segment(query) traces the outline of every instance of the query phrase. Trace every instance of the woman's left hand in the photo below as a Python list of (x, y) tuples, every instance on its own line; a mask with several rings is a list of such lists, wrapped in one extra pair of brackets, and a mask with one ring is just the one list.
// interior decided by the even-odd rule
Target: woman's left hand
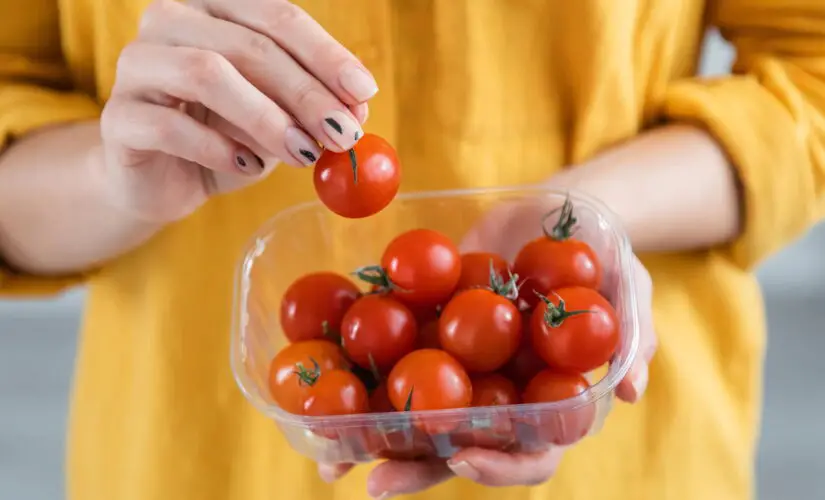
[[(397, 495), (414, 493), (434, 486), (454, 476), (460, 476), (486, 486), (538, 485), (550, 479), (560, 462), (565, 447), (552, 447), (540, 453), (508, 453), (476, 448), (463, 449), (448, 460), (410, 461), (388, 461), (377, 466), (371, 473), (368, 480), (368, 491), (371, 496), (383, 500)], [(549, 209), (542, 201), (527, 204), (504, 205), (493, 210), (467, 236), (462, 244), (463, 249), (483, 249), (496, 251), (508, 258), (514, 256), (520, 245), (537, 235), (535, 227), (525, 227), (524, 221), (534, 221)], [(643, 396), (648, 383), (648, 365), (656, 350), (657, 342), (652, 319), (652, 283), (649, 273), (634, 255), (632, 271), (639, 309), (640, 335), (640, 349), (627, 376), (621, 381), (616, 390), (616, 396), (627, 403), (635, 403)], [(353, 466), (344, 464), (332, 466), (321, 464), (318, 471), (324, 480), (333, 481), (344, 475)]]

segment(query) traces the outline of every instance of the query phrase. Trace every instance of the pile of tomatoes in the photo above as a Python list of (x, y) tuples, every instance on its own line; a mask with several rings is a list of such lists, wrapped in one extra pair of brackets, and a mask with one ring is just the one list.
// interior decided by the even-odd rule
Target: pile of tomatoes
[[(517, 413), (512, 405), (561, 401), (579, 396), (590, 387), (585, 375), (609, 363), (619, 343), (619, 325), (614, 307), (599, 293), (603, 272), (598, 256), (587, 243), (571, 238), (577, 223), (570, 200), (548, 214), (558, 216), (551, 229), (542, 221), (544, 234), (523, 246), (512, 263), (492, 252), (461, 253), (451, 238), (431, 229), (416, 229), (399, 234), (385, 248), (379, 263), (355, 270), (350, 277), (331, 272), (316, 272), (302, 276), (288, 287), (281, 302), (280, 325), (289, 343), (272, 359), (268, 382), (273, 399), (286, 412), (307, 417), (505, 406)], [(424, 417), (424, 412), (410, 425), (425, 435), (447, 434), (471, 445), (479, 445), (478, 423)], [(482, 422), (483, 429), (500, 438), (486, 444), (500, 448), (513, 441), (514, 422), (507, 418)], [(575, 431), (577, 440), (590, 429), (588, 422)], [(469, 424), (469, 437), (459, 432)], [(355, 279), (365, 282), (365, 290), (356, 285)]]

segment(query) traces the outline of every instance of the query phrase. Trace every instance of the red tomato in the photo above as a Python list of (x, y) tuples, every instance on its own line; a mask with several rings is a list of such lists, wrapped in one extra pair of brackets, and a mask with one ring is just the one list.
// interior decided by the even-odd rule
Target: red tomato
[(531, 313), (529, 312), (522, 312), (522, 336), (520, 344), (514, 355), (510, 359), (501, 370), (502, 374), (514, 382), (518, 387), (523, 389), (538, 373), (548, 366), (535, 352), (532, 344)]
[(586, 391), (590, 386), (586, 378), (580, 374), (556, 372), (550, 369), (547, 369), (542, 371), (533, 378), (528, 385), (523, 394), (523, 400), (524, 404), (555, 402), (575, 397)]
[(461, 273), (459, 281), (456, 287), (457, 290), (463, 290), (471, 288), (482, 288), (490, 286), (491, 278), (491, 262), (494, 273), (500, 281), (507, 281), (510, 275), (510, 267), (506, 260), (497, 254), (488, 252), (474, 252), (461, 255)]
[(386, 248), (381, 260), (381, 266), (386, 274), (387, 280), (393, 285), (392, 294), (399, 300), (413, 307), (429, 306), (434, 307), (447, 301), (454, 291), (461, 274), (461, 259), (457, 247), (447, 236), (429, 229), (415, 229), (401, 234), (391, 241)]
[(596, 254), (589, 245), (581, 241), (571, 239), (577, 220), (574, 216), (572, 205), (568, 198), (560, 209), (561, 214), (558, 222), (551, 231), (545, 231), (545, 235), (529, 242), (522, 248), (516, 257), (513, 267), (514, 271), (523, 281), (520, 296), (531, 308), (539, 302), (536, 292), (546, 296), (552, 290), (563, 287), (580, 286), (598, 289), (602, 279), (602, 266)]
[[(526, 425), (519, 423), (522, 434), (532, 435), (528, 441), (533, 443), (520, 451), (526, 452), (535, 451), (549, 445), (570, 445), (587, 435), (594, 423), (596, 413), (595, 404), (578, 405), (575, 409), (557, 411), (553, 410), (535, 411), (524, 415), (521, 419)], [(523, 403), (531, 404), (557, 402), (576, 397), (588, 390), (590, 386), (588, 382), (582, 375), (571, 373), (561, 373), (547, 369), (539, 373), (528, 385), (523, 394)]]
[[(481, 417), (471, 418), (468, 422), (469, 429), (454, 433), (451, 437), (451, 441), (454, 445), (462, 448), (475, 447), (503, 450), (516, 439), (509, 412), (505, 410), (497, 410), (490, 408), (488, 413)], [(473, 394), (472, 407), (492, 407), (518, 404), (520, 400), (516, 387), (511, 381), (499, 374), (491, 374), (472, 378)]]
[(417, 335), (417, 326), (415, 318), (407, 307), (390, 297), (379, 295), (367, 295), (357, 300), (346, 313), (341, 324), (341, 336), (343, 348), (352, 361), (364, 368), (371, 369), (373, 364), (381, 371), (387, 371), (401, 358), (413, 350)]
[(472, 406), (477, 407), (515, 405), (520, 403), (520, 399), (515, 384), (504, 376), (497, 374), (490, 374), (472, 378), (473, 394)]
[(328, 370), (346, 368), (348, 364), (339, 346), (328, 341), (315, 339), (293, 343), (286, 346), (274, 357), (270, 365), (269, 376), (269, 386), (271, 394), (276, 403), (285, 411), (295, 414), (302, 414), (309, 386), (300, 382), (299, 378), (296, 374), (300, 367), (309, 370), (315, 369), (315, 362), (322, 373)]
[(395, 409), (390, 401), (386, 383), (381, 383), (372, 393), (369, 400), (370, 404), (370, 410), (375, 413), (381, 413), (394, 412)]
[(439, 338), (439, 322), (437, 318), (424, 324), (419, 331), (416, 343), (416, 349), (441, 349), (441, 346)]
[(347, 370), (332, 369), (308, 376), (315, 377), (314, 381), (309, 382), (306, 396), (303, 406), (303, 413), (308, 416), (322, 416), (343, 415), (365, 413), (369, 412), (369, 398), (366, 389), (363, 384), (354, 374)]
[(394, 408), (399, 411), (437, 410), (469, 407), (472, 401), (472, 388), (471, 381), (467, 373), (457, 360), (444, 351), (433, 349), (422, 349), (410, 353), (400, 360), (391, 371), (387, 381), (389, 396)]
[(331, 272), (319, 272), (306, 275), (293, 282), (286, 291), (281, 302), (280, 321), (284, 334), (290, 342), (322, 338), (327, 332), (337, 334), (340, 329), (342, 319), (346, 311), (360, 295), (359, 289), (347, 278)]
[(445, 307), (439, 320), (439, 338), (442, 348), (461, 362), (470, 372), (481, 373), (494, 371), (503, 366), (517, 350), (522, 337), (522, 324), (520, 312), (512, 301), (488, 289), (470, 289), (457, 294)]
[(327, 150), (323, 152), (314, 169), (314, 184), (317, 195), (323, 204), (338, 215), (349, 218), (363, 218), (376, 214), (386, 207), (395, 197), (400, 185), (400, 167), (396, 152), (392, 146), (379, 136), (367, 133), (356, 144), (353, 149), (345, 153), (338, 153)]
[(532, 341), (536, 353), (549, 365), (557, 370), (581, 373), (586, 373), (603, 365), (611, 359), (619, 343), (619, 324), (614, 308), (606, 299), (593, 289), (581, 287), (559, 289), (536, 308), (531, 319)]

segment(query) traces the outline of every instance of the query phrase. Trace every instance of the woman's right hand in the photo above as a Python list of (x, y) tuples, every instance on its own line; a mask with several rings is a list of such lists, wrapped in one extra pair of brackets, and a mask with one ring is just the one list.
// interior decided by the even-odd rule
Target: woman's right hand
[(144, 13), (138, 38), (124, 49), (118, 62), (116, 81), (100, 121), (105, 160), (104, 178), (120, 207), (148, 222), (163, 224), (185, 217), (203, 204), (210, 195), (238, 189), (264, 178), (279, 161), (296, 166), (313, 165), (324, 148), (339, 152), (349, 150), (363, 133), (361, 126), (367, 115), (367, 102), (378, 90), (374, 79), (362, 64), (305, 12), (286, 0), (192, 0), (185, 4), (170, 0), (158, 0)]

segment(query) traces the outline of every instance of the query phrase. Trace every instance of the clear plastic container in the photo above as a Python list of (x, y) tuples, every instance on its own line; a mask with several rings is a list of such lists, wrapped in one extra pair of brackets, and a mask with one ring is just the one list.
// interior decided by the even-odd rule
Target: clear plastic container
[[(611, 363), (601, 371), (588, 374), (593, 387), (574, 399), (551, 403), (419, 412), (404, 412), (325, 417), (309, 417), (291, 414), (278, 407), (270, 396), (267, 379), (270, 360), (287, 343), (279, 327), (280, 296), (295, 279), (308, 272), (327, 270), (346, 274), (359, 267), (377, 263), (386, 244), (400, 232), (420, 227), (441, 231), (460, 243), (462, 250), (488, 250), (498, 252), (511, 261), (521, 245), (540, 234), (542, 214), (561, 205), (568, 193), (535, 187), (516, 187), (403, 194), (378, 215), (357, 221), (336, 216), (318, 202), (307, 203), (279, 212), (256, 233), (245, 253), (237, 273), (231, 351), (232, 368), (239, 387), (252, 404), (274, 421), (297, 452), (323, 463), (366, 462), (381, 458), (449, 457), (462, 447), (479, 446), (505, 450), (531, 452), (556, 444), (569, 444), (598, 431), (610, 410), (618, 382), (626, 375), (639, 345), (638, 314), (631, 270), (632, 255), (629, 243), (615, 216), (599, 201), (576, 192), (569, 192), (580, 227), (574, 237), (590, 243), (605, 267), (603, 293), (616, 308), (620, 324), (620, 345)], [(501, 227), (508, 227), (507, 235), (501, 235)], [(555, 224), (553, 217), (544, 224)]]

